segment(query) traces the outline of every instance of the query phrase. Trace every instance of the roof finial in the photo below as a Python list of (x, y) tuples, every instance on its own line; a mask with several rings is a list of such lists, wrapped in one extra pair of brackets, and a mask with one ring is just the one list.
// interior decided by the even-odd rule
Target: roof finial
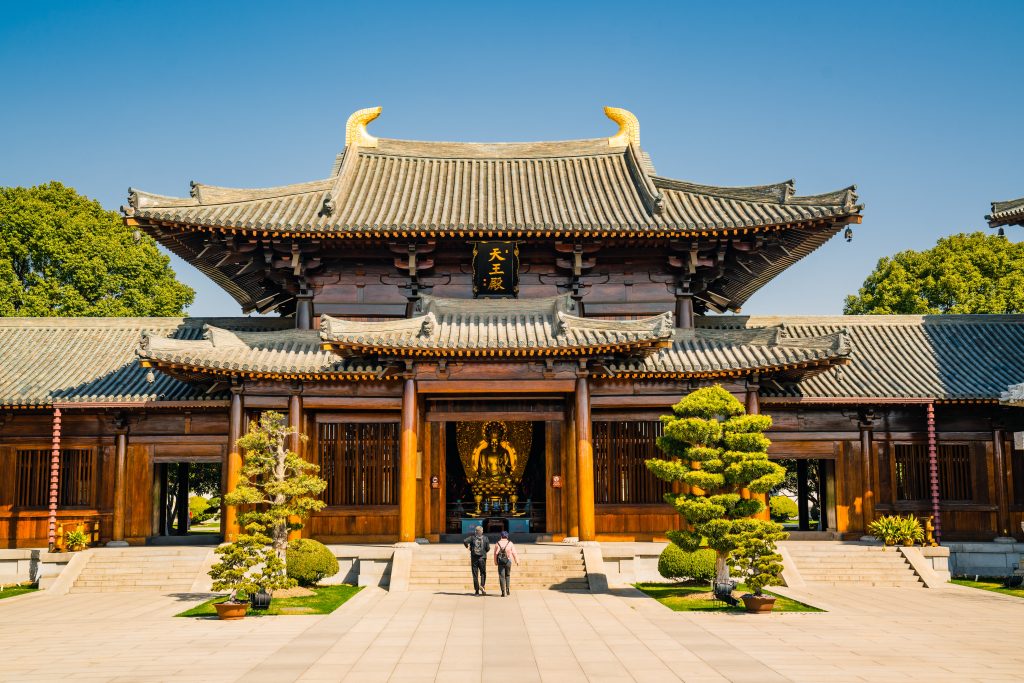
[(604, 112), (607, 117), (619, 125), (619, 129), (615, 136), (608, 137), (609, 145), (615, 147), (622, 147), (627, 146), (630, 142), (640, 147), (640, 128), (638, 119), (634, 114), (625, 109), (613, 107), (605, 107)]
[(372, 136), (367, 133), (367, 124), (377, 118), (381, 114), (382, 106), (360, 109), (349, 116), (346, 125), (346, 138), (345, 142), (346, 146), (354, 144), (361, 147), (377, 147), (377, 138)]

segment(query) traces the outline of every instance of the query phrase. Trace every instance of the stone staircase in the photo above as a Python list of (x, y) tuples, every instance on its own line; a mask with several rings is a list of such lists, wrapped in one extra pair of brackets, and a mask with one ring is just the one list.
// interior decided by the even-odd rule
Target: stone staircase
[[(587, 573), (581, 549), (575, 545), (542, 544), (515, 544), (520, 565), (513, 564), (511, 579), (511, 590), (590, 590)], [(409, 590), (418, 591), (422, 590), (463, 593), (473, 591), (473, 586), (468, 551), (461, 545), (438, 544), (416, 548), (413, 552), (409, 582)], [(493, 542), (492, 551), (488, 557), (487, 592), (500, 594), (497, 569), (493, 563)]]
[(802, 579), (809, 585), (851, 585), (923, 588), (924, 584), (898, 549), (865, 544), (821, 541), (793, 541), (782, 544), (795, 564)]
[(208, 547), (131, 547), (127, 548), (99, 548), (92, 550), (86, 563), (70, 588), (71, 593), (104, 592), (154, 592), (167, 593), (190, 592), (194, 582), (204, 570), (206, 560), (212, 549)]

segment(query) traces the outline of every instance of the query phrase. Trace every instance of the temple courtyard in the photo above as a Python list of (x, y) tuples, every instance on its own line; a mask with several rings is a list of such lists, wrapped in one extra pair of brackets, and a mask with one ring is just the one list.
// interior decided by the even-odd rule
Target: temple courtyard
[(389, 593), (378, 588), (367, 588), (331, 615), (251, 618), (236, 622), (173, 617), (205, 596), (133, 593), (49, 595), (42, 593), (0, 600), (0, 643), (4, 643), (0, 675), (1, 681), (47, 681), (73, 679), (96, 681), (441, 681), (556, 682), (589, 681), (829, 681), (1012, 681), (1024, 677), (1024, 604), (1019, 599), (952, 585), (944, 589), (828, 588), (780, 591), (829, 611), (762, 615), (674, 612), (631, 589), (604, 594), (539, 591), (514, 592), (510, 599), (424, 592)]

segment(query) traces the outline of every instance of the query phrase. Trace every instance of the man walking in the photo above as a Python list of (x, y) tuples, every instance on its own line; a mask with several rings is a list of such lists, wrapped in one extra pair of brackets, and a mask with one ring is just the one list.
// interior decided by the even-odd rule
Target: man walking
[(486, 594), (485, 586), (486, 582), (487, 558), (490, 547), (488, 538), (484, 535), (482, 526), (476, 526), (474, 534), (464, 539), (464, 546), (470, 550), (470, 559), (475, 595)]

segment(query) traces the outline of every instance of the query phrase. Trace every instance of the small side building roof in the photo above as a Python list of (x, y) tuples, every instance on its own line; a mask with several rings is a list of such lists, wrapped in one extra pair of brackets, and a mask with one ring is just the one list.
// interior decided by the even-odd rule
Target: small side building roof
[(991, 213), (985, 217), (991, 227), (997, 227), (1009, 225), (1017, 225), (1024, 226), (1024, 197), (1016, 199), (991, 203)]

